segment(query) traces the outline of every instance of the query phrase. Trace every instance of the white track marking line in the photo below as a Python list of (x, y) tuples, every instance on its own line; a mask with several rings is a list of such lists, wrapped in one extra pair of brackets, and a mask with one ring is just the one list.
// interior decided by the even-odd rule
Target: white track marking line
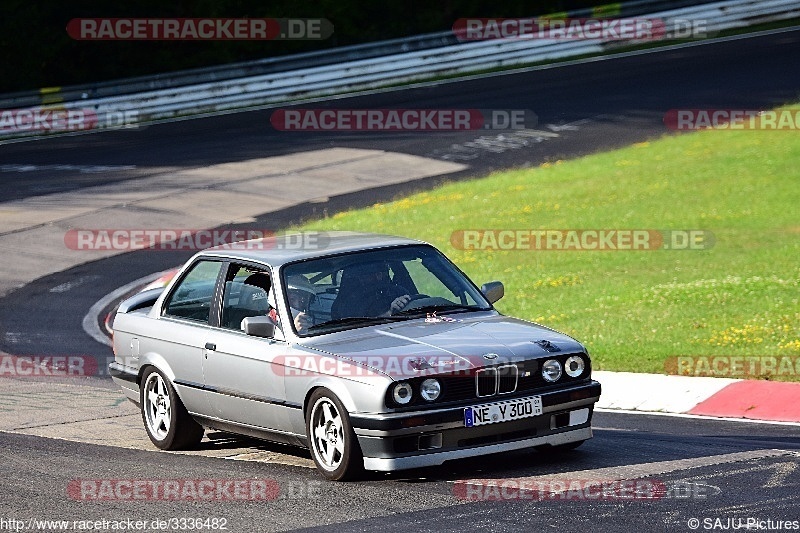
[(170, 269), (164, 271), (148, 275), (133, 281), (123, 286), (108, 294), (99, 300), (92, 306), (84, 317), (82, 323), (83, 330), (91, 337), (99, 343), (111, 346), (111, 341), (103, 332), (97, 322), (100, 312), (116, 299), (131, 291), (139, 286), (143, 286), (157, 279), (174, 269)]

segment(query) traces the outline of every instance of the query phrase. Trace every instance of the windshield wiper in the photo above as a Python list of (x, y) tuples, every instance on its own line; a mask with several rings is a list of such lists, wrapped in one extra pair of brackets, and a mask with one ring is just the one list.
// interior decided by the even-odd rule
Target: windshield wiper
[(419, 314), (431, 312), (448, 311), (464, 312), (469, 311), (485, 311), (490, 309), (475, 305), (453, 304), (433, 304), (395, 312), (393, 316), (404, 315)]
[(401, 320), (405, 320), (401, 317), (379, 316), (366, 317), (368, 316), (363, 316), (359, 317), (344, 317), (330, 320), (317, 324), (313, 325), (308, 328), (309, 331), (315, 330), (319, 328), (331, 326), (357, 324), (363, 323), (367, 324), (372, 323), (378, 323), (391, 322)]

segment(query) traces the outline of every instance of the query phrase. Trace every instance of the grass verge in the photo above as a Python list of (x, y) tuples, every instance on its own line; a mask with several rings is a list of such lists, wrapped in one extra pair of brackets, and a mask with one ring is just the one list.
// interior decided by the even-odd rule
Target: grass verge
[[(800, 354), (800, 262), (800, 167), (800, 137), (796, 131), (707, 131), (676, 135), (570, 161), (548, 162), (537, 168), (499, 172), (480, 179), (455, 183), (370, 208), (339, 213), (329, 218), (304, 225), (301, 229), (373, 231), (408, 236), (434, 243), (479, 284), (496, 278), (506, 283), (506, 296), (496, 306), (503, 313), (543, 323), (583, 340), (592, 354), (595, 369), (662, 373), (680, 356), (775, 356)], [(461, 250), (454, 247), (450, 236), (459, 229), (699, 229), (714, 232), (716, 244), (708, 250), (602, 251)], [(772, 379), (800, 381), (800, 360), (792, 370)]]

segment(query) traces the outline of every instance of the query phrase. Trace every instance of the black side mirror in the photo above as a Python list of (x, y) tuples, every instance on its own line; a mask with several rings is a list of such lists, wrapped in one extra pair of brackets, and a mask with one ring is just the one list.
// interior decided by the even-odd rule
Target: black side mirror
[(504, 286), (502, 282), (498, 281), (494, 281), (485, 283), (481, 287), (481, 292), (492, 305), (499, 300), (504, 296)]
[(241, 328), (247, 335), (265, 338), (273, 338), (275, 333), (276, 323), (268, 316), (253, 316), (242, 319)]

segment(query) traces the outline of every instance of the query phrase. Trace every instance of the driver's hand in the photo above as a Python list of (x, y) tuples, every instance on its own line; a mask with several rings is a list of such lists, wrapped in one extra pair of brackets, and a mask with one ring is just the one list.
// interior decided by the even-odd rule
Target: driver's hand
[(411, 299), (411, 296), (406, 294), (395, 299), (391, 304), (390, 308), (390, 312), (396, 312), (402, 310), (408, 303)]
[(313, 320), (309, 315), (304, 312), (299, 312), (294, 318), (294, 325), (298, 332), (302, 331), (313, 325)]

